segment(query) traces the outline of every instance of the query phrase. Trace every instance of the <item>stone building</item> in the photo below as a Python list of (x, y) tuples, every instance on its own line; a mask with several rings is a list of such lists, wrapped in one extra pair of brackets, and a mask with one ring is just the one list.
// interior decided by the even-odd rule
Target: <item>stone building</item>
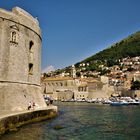
[(77, 93), (78, 91), (78, 87), (81, 83), (80, 81), (71, 77), (57, 77), (55, 78), (46, 78), (42, 83), (42, 93), (47, 95), (51, 97), (56, 100), (69, 100), (73, 98), (74, 98), (74, 93)]
[(41, 33), (38, 21), (34, 18), (28, 13), (22, 9), (17, 7), (15, 7), (11, 11), (7, 11), (3, 9), (0, 9), (0, 105), (1, 103), (0, 108), (2, 110), (27, 110), (28, 103), (31, 101), (35, 102), (38, 107), (39, 108), (46, 107), (46, 106), (45, 102), (41, 93), (40, 82), (40, 76), (41, 54)]
[(134, 81), (140, 81), (140, 72), (139, 71), (135, 73), (134, 74)]
[[(72, 91), (73, 92), (77, 91), (77, 88), (80, 83), (79, 82), (79, 81), (74, 79), (70, 77), (59, 77), (57, 78), (46, 78), (42, 83), (42, 93), (45, 94), (46, 94), (53, 98), (57, 100), (58, 99), (66, 99), (65, 97), (68, 97), (67, 99), (69, 99), (69, 97), (68, 96), (65, 96), (66, 93), (71, 94)], [(69, 92), (70, 90), (71, 92)]]
[(92, 79), (77, 79), (69, 77), (59, 77), (55, 78), (47, 78), (42, 81), (42, 93), (47, 95), (51, 97), (56, 100), (69, 100), (71, 99), (78, 100), (102, 98), (109, 98), (114, 91), (115, 90), (111, 87), (109, 87), (108, 82), (102, 83), (101, 81)]

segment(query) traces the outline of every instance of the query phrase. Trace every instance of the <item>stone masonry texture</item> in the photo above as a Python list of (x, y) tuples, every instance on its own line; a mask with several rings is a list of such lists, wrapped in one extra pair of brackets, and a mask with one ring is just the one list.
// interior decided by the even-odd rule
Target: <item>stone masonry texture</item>
[(11, 11), (7, 11), (3, 9), (0, 9), (0, 110), (9, 110), (13, 111), (17, 110), (21, 111), (23, 110), (27, 110), (28, 103), (31, 101), (36, 103), (37, 107), (37, 108), (41, 108), (46, 107), (45, 101), (44, 101), (42, 93), (41, 95), (40, 80), (40, 75), (41, 69), (40, 71), (41, 61), (41, 33), (38, 21), (34, 18), (28, 13), (22, 9), (18, 7), (14, 7)]

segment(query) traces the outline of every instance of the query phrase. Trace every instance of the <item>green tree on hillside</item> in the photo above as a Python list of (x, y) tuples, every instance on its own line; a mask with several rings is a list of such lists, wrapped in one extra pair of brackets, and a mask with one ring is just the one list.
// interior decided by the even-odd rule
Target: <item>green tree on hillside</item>
[[(119, 42), (118, 42), (110, 47), (86, 59), (79, 63), (87, 63), (87, 62), (89, 63), (94, 61), (99, 60), (103, 62), (104, 60), (108, 60), (115, 61), (119, 59), (121, 59), (129, 56), (131, 57), (140, 56), (140, 32), (135, 32), (137, 33), (133, 34), (127, 38)], [(112, 66), (112, 61), (111, 64)]]
[(132, 84), (131, 89), (134, 90), (140, 90), (140, 81), (132, 81)]

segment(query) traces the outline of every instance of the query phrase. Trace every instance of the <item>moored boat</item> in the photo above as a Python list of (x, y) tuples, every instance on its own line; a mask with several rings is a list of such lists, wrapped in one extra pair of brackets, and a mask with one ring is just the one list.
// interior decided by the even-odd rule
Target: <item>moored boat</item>
[(128, 105), (130, 104), (126, 101), (114, 101), (116, 102), (111, 102), (110, 105), (113, 106), (117, 106)]

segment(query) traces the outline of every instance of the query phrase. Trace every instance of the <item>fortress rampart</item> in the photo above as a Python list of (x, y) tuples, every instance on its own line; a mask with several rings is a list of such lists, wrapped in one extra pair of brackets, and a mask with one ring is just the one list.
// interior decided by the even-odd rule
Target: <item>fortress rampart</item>
[(39, 27), (39, 23), (37, 19), (31, 16), (29, 13), (22, 9), (18, 7), (16, 7), (11, 10), (13, 11), (8, 11), (4, 9), (1, 9), (0, 7), (0, 18), (4, 20), (8, 20), (9, 21), (14, 22), (22, 26), (24, 26), (30, 30), (31, 30), (37, 34), (38, 34), (38, 35), (41, 39), (41, 32)]
[(14, 111), (16, 110), (20, 111), (27, 110), (28, 103), (31, 101), (36, 103), (38, 109), (39, 108), (46, 107), (46, 106), (45, 102), (41, 93), (40, 82), (40, 77), (41, 69), (40, 71), (41, 61), (41, 33), (40, 29), (39, 24), (36, 18), (34, 18), (28, 13), (22, 9), (18, 7), (14, 7), (11, 11), (7, 11), (3, 9), (0, 9), (0, 105), (1, 103), (0, 108), (2, 110), (10, 110)]

